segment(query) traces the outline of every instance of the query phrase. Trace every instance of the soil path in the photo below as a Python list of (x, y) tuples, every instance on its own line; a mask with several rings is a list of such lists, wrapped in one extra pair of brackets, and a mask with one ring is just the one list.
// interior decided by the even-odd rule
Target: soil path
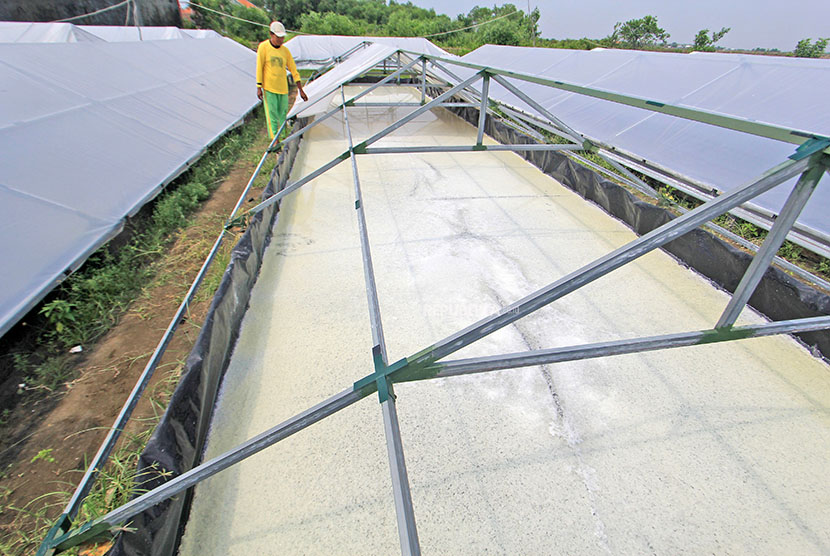
[[(264, 129), (252, 147), (241, 157), (228, 176), (179, 233), (157, 265), (158, 273), (120, 321), (103, 339), (79, 356), (77, 378), (67, 385), (60, 401), (47, 413), (40, 416), (40, 409), (22, 404), (10, 415), (7, 437), (23, 439), (16, 446), (4, 447), (7, 468), (0, 480), (0, 548), (14, 546), (21, 554), (35, 547), (33, 532), (58, 515), (86, 469), (86, 464), (95, 454), (170, 322), (230, 212), (236, 203), (268, 142)], [(210, 302), (210, 294), (199, 292), (179, 327), (122, 438), (125, 443), (132, 433), (148, 429), (147, 421), (163, 411), (167, 396), (175, 385), (180, 369), (196, 338)], [(224, 268), (220, 254), (204, 283), (218, 280)], [(225, 254), (229, 252), (236, 239), (232, 238), (224, 243)], [(254, 189), (248, 196), (248, 203), (262, 191)]]

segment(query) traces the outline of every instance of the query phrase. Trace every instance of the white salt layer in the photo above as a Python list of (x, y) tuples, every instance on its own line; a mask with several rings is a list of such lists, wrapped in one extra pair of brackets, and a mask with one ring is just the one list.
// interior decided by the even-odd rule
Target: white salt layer
[[(830, 371), (787, 336), (743, 341), (396, 385), (399, 417), (422, 551), (426, 554), (702, 554), (707, 553), (820, 554), (830, 553)], [(636, 238), (629, 229), (512, 153), (361, 155), (359, 167), (386, 340), (392, 362), (412, 354)], [(371, 338), (349, 160), (286, 197), (227, 373), (213, 423), (206, 456), (213, 457), (342, 390), (372, 371)], [(400, 551), (380, 405), (374, 395), (198, 485), (181, 549), (183, 555), (324, 554), (393, 554)], [(711, 328), (730, 298), (661, 252), (654, 252), (455, 354), (448, 359)], [(376, 145), (469, 145), (475, 142), (475, 128), (442, 110), (425, 114)], [(307, 134), (293, 175), (296, 180), (347, 149), (343, 116), (322, 123)], [(355, 143), (384, 128), (412, 109), (355, 107), (348, 110)], [(366, 100), (402, 99), (400, 89), (384, 89)], [(745, 310), (740, 323), (761, 322), (760, 316)]]

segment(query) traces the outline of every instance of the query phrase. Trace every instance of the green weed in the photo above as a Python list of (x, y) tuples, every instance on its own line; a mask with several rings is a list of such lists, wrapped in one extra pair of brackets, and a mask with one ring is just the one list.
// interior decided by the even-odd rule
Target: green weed
[(31, 463), (41, 460), (45, 461), (49, 463), (53, 463), (57, 460), (50, 454), (54, 450), (51, 448), (47, 449), (42, 449), (31, 459)]
[(796, 262), (800, 260), (802, 256), (802, 251), (803, 251), (801, 247), (789, 241), (785, 241), (782, 245), (778, 252), (779, 256), (787, 260), (792, 262)]
[(44, 389), (51, 392), (74, 377), (74, 367), (72, 358), (66, 355), (56, 355), (51, 357), (47, 357), (41, 364), (35, 366), (27, 380), (26, 388), (31, 390), (36, 389)]

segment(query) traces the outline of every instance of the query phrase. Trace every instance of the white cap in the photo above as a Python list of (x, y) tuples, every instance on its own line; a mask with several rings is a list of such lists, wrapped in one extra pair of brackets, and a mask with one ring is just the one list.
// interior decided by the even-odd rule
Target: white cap
[(271, 23), (269, 28), (271, 33), (273, 33), (279, 37), (283, 37), (287, 34), (284, 26), (281, 22), (275, 21)]

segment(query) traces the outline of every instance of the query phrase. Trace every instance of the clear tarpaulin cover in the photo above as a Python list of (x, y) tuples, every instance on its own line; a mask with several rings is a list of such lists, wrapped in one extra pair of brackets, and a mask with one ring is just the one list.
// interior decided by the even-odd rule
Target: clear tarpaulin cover
[(22, 42), (27, 43), (56, 42), (78, 42), (87, 41), (98, 42), (104, 40), (94, 34), (86, 31), (75, 25), (68, 23), (45, 23), (0, 21), (0, 43)]
[[(826, 108), (827, 92), (830, 88), (830, 60), (821, 60), (715, 53), (680, 54), (617, 50), (583, 51), (486, 45), (462, 57), (467, 62), (539, 76), (574, 84), (801, 130), (826, 136), (830, 135), (830, 111)], [(542, 85), (512, 80), (522, 90), (571, 127), (588, 137), (599, 140), (722, 191), (728, 191), (758, 176), (771, 167), (783, 161), (795, 151), (794, 145), (585, 96)], [(799, 224), (830, 236), (830, 225), (826, 216), (830, 195), (830, 186), (822, 183), (799, 219)], [(777, 215), (791, 188), (792, 182), (778, 187), (755, 200), (756, 205)], [(490, 96), (534, 114), (535, 110), (496, 83), (491, 83)], [(451, 68), (461, 76), (471, 75), (471, 69)]]
[(341, 36), (299, 35), (286, 42), (298, 67), (321, 67), (332, 63), (335, 58), (343, 55), (353, 48), (358, 47), (363, 43), (374, 44), (380, 44), (398, 49), (410, 50), (437, 56), (450, 56), (447, 52), (436, 46), (427, 39), (415, 37), (379, 37), (357, 36)]
[(330, 109), (329, 105), (332, 95), (339, 91), (341, 85), (354, 79), (395, 53), (395, 48), (378, 44), (371, 44), (364, 50), (352, 54), (349, 58), (306, 86), (305, 90), (309, 98), (308, 102), (296, 102), (289, 114), (289, 118), (299, 114), (305, 117), (319, 114)]
[(0, 335), (70, 272), (78, 267), (96, 248), (120, 230), (126, 216), (134, 213), (201, 154), (205, 147), (217, 139), (255, 106), (255, 53), (227, 38), (207, 38), (134, 42), (56, 42), (0, 44), (0, 255), (4, 261), (0, 275)]

